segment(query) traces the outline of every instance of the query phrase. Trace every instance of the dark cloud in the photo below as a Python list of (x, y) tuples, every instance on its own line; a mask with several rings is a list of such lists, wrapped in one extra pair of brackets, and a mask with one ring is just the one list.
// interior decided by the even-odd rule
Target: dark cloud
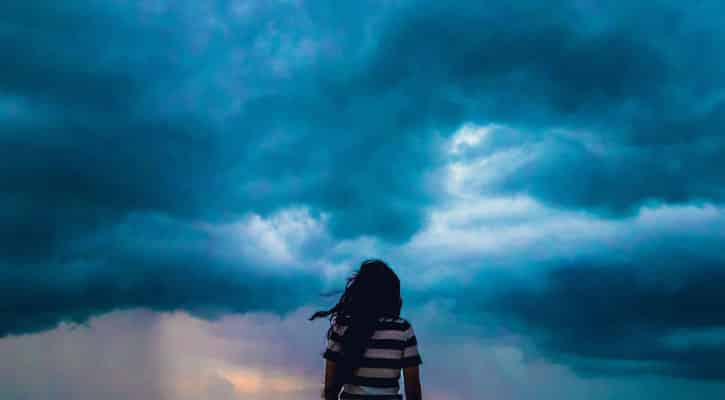
[[(725, 340), (725, 323), (721, 311), (725, 297), (719, 288), (725, 278), (725, 260), (720, 249), (723, 238), (721, 208), (688, 206), (644, 210), (635, 220), (592, 220), (590, 215), (582, 213), (548, 216), (537, 222), (533, 211), (527, 221), (511, 220), (509, 227), (498, 224), (496, 218), (485, 224), (492, 232), (480, 230), (480, 253), (460, 255), (477, 244), (464, 232), (451, 229), (449, 233), (464, 243), (461, 251), (451, 250), (450, 255), (434, 261), (435, 265), (448, 265), (453, 269), (466, 269), (458, 275), (447, 274), (445, 266), (436, 274), (442, 278), (428, 289), (411, 293), (405, 300), (436, 299), (457, 317), (457, 329), (483, 339), (520, 338), (520, 347), (530, 368), (535, 369), (538, 362), (552, 362), (568, 368), (585, 379), (631, 379), (635, 381), (657, 377), (667, 379), (674, 377), (685, 380), (722, 382), (723, 377), (717, 368)], [(415, 253), (415, 262), (425, 263), (431, 253)], [(440, 332), (450, 332), (450, 326), (441, 326)], [(510, 220), (505, 212), (500, 219)]]
[[(82, 2), (61, 5), (51, 1), (30, 3), (10, 1), (0, 5), (0, 51), (6, 61), (0, 69), (0, 158), (4, 159), (0, 180), (0, 272), (3, 294), (0, 336), (53, 328), (60, 320), (83, 322), (91, 316), (119, 308), (146, 307), (157, 310), (185, 309), (205, 316), (252, 310), (286, 310), (319, 292), (320, 278), (317, 274), (272, 272), (250, 260), (238, 258), (230, 261), (206, 250), (216, 239), (189, 228), (184, 221), (229, 222), (252, 210), (264, 215), (301, 202), (334, 215), (333, 230), (344, 237), (375, 233), (398, 241), (419, 228), (425, 195), (415, 184), (433, 147), (406, 136), (388, 136), (387, 122), (360, 124), (361, 109), (376, 102), (364, 99), (349, 116), (323, 94), (314, 94), (314, 82), (300, 74), (326, 44), (311, 19), (333, 21), (342, 15), (281, 4), (237, 10), (235, 2), (202, 3)], [(354, 38), (356, 28), (348, 24), (346, 34)], [(400, 168), (400, 174), (386, 173), (390, 168)], [(134, 229), (117, 232), (130, 223)]]
[[(699, 340), (693, 333), (715, 332), (725, 326), (725, 320), (720, 311), (725, 304), (725, 297), (719, 288), (725, 278), (722, 259), (701, 259), (691, 256), (682, 256), (669, 259), (653, 259), (648, 267), (622, 263), (616, 265), (592, 262), (558, 266), (545, 273), (542, 279), (535, 282), (515, 279), (501, 285), (494, 299), (487, 305), (487, 309), (500, 316), (517, 331), (534, 338), (539, 348), (546, 356), (571, 367), (583, 374), (599, 376), (604, 375), (659, 374), (698, 379), (712, 379), (721, 380), (725, 377), (717, 366), (723, 354), (722, 343), (725, 337), (708, 341)], [(678, 346), (673, 338), (690, 333), (684, 338)]]
[(214, 143), (206, 134), (199, 134), (203, 124), (193, 118), (170, 119), (147, 110), (148, 100), (161, 76), (171, 79), (181, 71), (173, 62), (173, 51), (179, 44), (160, 27), (135, 25), (94, 3), (59, 7), (52, 2), (40, 2), (30, 5), (20, 2), (9, 2), (1, 5), (4, 24), (0, 37), (0, 48), (10, 62), (4, 64), (0, 84), (5, 94), (5, 106), (11, 110), (0, 126), (1, 155), (5, 163), (0, 179), (4, 188), (1, 238), (6, 245), (2, 251), (4, 256), (29, 256), (42, 260), (63, 244), (63, 239), (86, 232), (135, 210), (188, 214), (200, 208), (197, 190), (209, 190), (212, 186), (202, 186), (218, 163), (214, 158)]
[[(714, 73), (724, 65), (717, 49), (725, 45), (721, 24), (709, 14), (721, 6), (707, 1), (685, 9), (672, 2), (658, 2), (645, 8), (620, 6), (605, 9), (585, 2), (526, 2), (445, 8), (418, 7), (384, 33), (370, 73), (372, 82), (408, 89), (412, 86), (426, 87), (427, 96), (455, 100), (468, 119), (502, 123), (532, 133), (517, 145), (539, 140), (542, 149), (521, 167), (499, 177), (487, 190), (508, 193), (526, 193), (558, 207), (590, 209), (607, 215), (631, 213), (644, 203), (656, 202), (722, 201), (723, 170), (718, 157), (724, 146), (720, 133), (723, 127), (722, 75)], [(547, 131), (554, 129), (569, 131), (567, 139)]]
[[(0, 284), (3, 290), (0, 335), (46, 330), (61, 320), (80, 321), (115, 308), (187, 309), (202, 315), (256, 309), (286, 310), (319, 289), (321, 277), (311, 273), (268, 272), (251, 260), (227, 261), (205, 250), (214, 239), (184, 225), (189, 221), (229, 222), (252, 210), (264, 216), (299, 203), (331, 216), (329, 228), (337, 240), (369, 235), (395, 243), (405, 242), (425, 224), (426, 209), (437, 200), (439, 183), (427, 179), (444, 161), (438, 141), (466, 122), (503, 124), (491, 152), (513, 148), (535, 148), (521, 167), (503, 170), (480, 191), (510, 194), (524, 193), (555, 207), (591, 210), (605, 216), (629, 215), (645, 203), (722, 202), (723, 152), (722, 4), (706, 1), (687, 6), (662, 0), (640, 7), (573, 1), (439, 5), (433, 2), (340, 4), (291, 2), (244, 5), (233, 2), (106, 2), (4, 1), (0, 9), (0, 121)], [(541, 292), (514, 285), (492, 307), (535, 331), (550, 354), (590, 359), (647, 361), (644, 370), (688, 376), (721, 378), (709, 354), (720, 354), (717, 348), (674, 349), (659, 342), (675, 328), (702, 329), (720, 326), (715, 310), (723, 301), (715, 292), (721, 262), (687, 257), (675, 259), (695, 270), (672, 278), (681, 287), (675, 291), (639, 281), (642, 264), (661, 266), (663, 257), (637, 258), (634, 269), (595, 260), (550, 273)], [(162, 216), (181, 225), (163, 228), (133, 215)], [(133, 230), (114, 231), (130, 219)], [(610, 368), (598, 362), (590, 370)]]
[(280, 268), (266, 268), (261, 261), (239, 256), (224, 254), (219, 235), (165, 218), (152, 215), (134, 215), (123, 222), (101, 231), (92, 237), (80, 239), (67, 244), (62, 254), (44, 263), (19, 265), (0, 264), (2, 303), (0, 310), (0, 336), (33, 332), (54, 328), (61, 321), (83, 323), (91, 316), (116, 310), (141, 307), (159, 311), (185, 310), (205, 318), (216, 318), (227, 313), (258, 311), (286, 312), (314, 299), (322, 290), (322, 282), (318, 274), (308, 270), (287, 270)]
[[(23, 203), (51, 200), (59, 214), (78, 205), (112, 216), (138, 209), (212, 218), (253, 209), (265, 213), (299, 202), (332, 214), (332, 231), (342, 239), (370, 233), (393, 241), (405, 240), (425, 223), (423, 210), (436, 197), (425, 177), (441, 162), (433, 133), (448, 134), (466, 120), (498, 122), (535, 131), (557, 128), (590, 130), (595, 139), (612, 144), (605, 153), (593, 153), (580, 140), (573, 143), (552, 140), (540, 156), (502, 178), (488, 190), (528, 193), (552, 204), (617, 213), (632, 211), (645, 201), (680, 202), (721, 199), (722, 176), (716, 162), (722, 146), (716, 135), (722, 124), (718, 57), (708, 57), (723, 44), (719, 26), (708, 18), (710, 2), (683, 11), (675, 3), (659, 2), (648, 9), (614, 6), (608, 18), (597, 5), (577, 2), (465, 5), (449, 8), (426, 2), (395, 7), (378, 4), (330, 9), (329, 5), (257, 5), (241, 9), (237, 3), (224, 1), (192, 4), (81, 3), (60, 7), (52, 2), (3, 4), (2, 52), (8, 56), (0, 85), (11, 103), (34, 118), (8, 117), (2, 125), (3, 156), (9, 166), (1, 176), (8, 197)], [(40, 226), (27, 235), (44, 248), (62, 233)], [(31, 219), (44, 219), (44, 201), (32, 207), (21, 206)], [(19, 224), (9, 216), (6, 227)], [(12, 254), (40, 253), (21, 249)]]
[[(155, 11), (144, 10), (143, 4), (89, 3), (84, 6), (60, 7), (51, 1), (27, 6), (14, 1), (3, 6), (4, 27), (0, 49), (11, 61), (2, 67), (6, 107), (16, 110), (2, 124), (3, 157), (9, 166), (1, 176), (9, 201), (17, 199), (32, 220), (48, 218), (42, 210), (48, 201), (61, 215), (78, 205), (116, 218), (132, 211), (158, 211), (186, 217), (217, 218), (250, 210), (268, 213), (292, 204), (305, 203), (333, 215), (333, 230), (344, 238), (373, 233), (392, 240), (403, 240), (422, 224), (421, 206), (431, 200), (420, 184), (424, 171), (432, 168), (435, 148), (415, 122), (399, 122), (390, 110), (400, 108), (398, 95), (388, 99), (365, 97), (341, 104), (322, 89), (314, 59), (323, 55), (328, 38), (314, 29), (313, 21), (298, 23), (288, 12), (304, 19), (334, 19), (316, 9), (294, 9), (293, 5), (254, 6), (241, 22), (230, 1), (207, 6), (189, 2)], [(33, 227), (41, 245), (63, 235), (50, 228)], [(355, 26), (349, 26), (349, 36), (328, 45), (343, 52), (346, 39), (355, 39)], [(18, 225), (10, 211), (6, 226)], [(38, 252), (12, 249), (13, 254)]]

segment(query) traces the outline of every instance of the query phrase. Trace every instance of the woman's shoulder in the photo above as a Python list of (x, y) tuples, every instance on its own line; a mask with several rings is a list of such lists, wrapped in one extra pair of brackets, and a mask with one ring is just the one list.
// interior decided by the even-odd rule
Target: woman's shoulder
[(408, 329), (411, 325), (409, 321), (402, 317), (399, 316), (395, 317), (381, 317), (378, 321), (382, 324), (399, 329), (404, 330)]
[[(389, 329), (395, 329), (406, 330), (411, 327), (411, 323), (407, 319), (403, 317), (398, 316), (396, 317), (378, 317), (378, 324), (386, 327)], [(347, 315), (340, 315), (335, 318), (332, 325), (343, 329), (348, 326), (351, 322), (351, 317)]]

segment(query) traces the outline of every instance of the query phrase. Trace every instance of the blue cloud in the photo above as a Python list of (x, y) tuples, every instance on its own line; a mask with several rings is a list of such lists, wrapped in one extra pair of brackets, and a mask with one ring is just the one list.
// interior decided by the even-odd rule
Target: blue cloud
[[(291, 207), (304, 206), (329, 229), (328, 244), (372, 240), (395, 256), (430, 225), (430, 210), (449, 201), (438, 174), (451, 159), (440, 144), (467, 122), (498, 126), (483, 143), (456, 157), (461, 163), (516, 150), (525, 156), (512, 165), (496, 164), (469, 195), (526, 197), (554, 216), (581, 213), (601, 221), (616, 220), (626, 225), (645, 207), (723, 203), (723, 46), (722, 4), (710, 0), (687, 6), (664, 0), (641, 6), (558, 1), (462, 3), (452, 7), (426, 1), (397, 3), (281, 2), (243, 5), (225, 1), (95, 2), (7, 1), (0, 5), (0, 123), (0, 279), (5, 296), (0, 335), (43, 330), (67, 319), (78, 321), (117, 308), (187, 309), (203, 315), (259, 309), (286, 310), (306, 302), (326, 284), (322, 271), (279, 271), (249, 255), (229, 259), (208, 250), (217, 240), (195, 224), (219, 225), (240, 220), (251, 212), (266, 218)], [(616, 372), (590, 360), (641, 360), (658, 365), (641, 371), (721, 380), (706, 349), (672, 349), (660, 343), (675, 329), (717, 329), (723, 322), (714, 311), (722, 302), (714, 287), (722, 263), (703, 242), (689, 241), (690, 251), (658, 253), (639, 241), (628, 262), (613, 261), (590, 243), (570, 241), (569, 253), (547, 260), (547, 274), (537, 275), (538, 261), (517, 252), (466, 260), (465, 268), (491, 261), (507, 265), (519, 257), (522, 270), (545, 289), (541, 293), (513, 280), (480, 276), (463, 289), (444, 281), (428, 287), (435, 296), (456, 298), (453, 289), (484, 294), (475, 298), (501, 318), (521, 325), (551, 357), (573, 356), (580, 370)], [(680, 292), (639, 282), (639, 276), (687, 269), (693, 272), (668, 279)], [(327, 246), (309, 245), (304, 256), (348, 260)], [(440, 258), (460, 259), (452, 240)], [(427, 262), (407, 254), (405, 269), (417, 279), (410, 266)], [(606, 304), (599, 300), (614, 291), (619, 296)], [(631, 236), (613, 238), (624, 247)], [(501, 225), (520, 224), (529, 214)], [(131, 223), (135, 229), (115, 231)]]
[[(241, 253), (225, 247), (221, 241), (230, 235), (181, 223), (159, 215), (131, 215), (119, 224), (100, 231), (92, 236), (68, 242), (60, 255), (42, 262), (19, 265), (0, 263), (1, 289), (4, 294), (0, 336), (35, 332), (53, 328), (61, 321), (83, 323), (92, 316), (120, 309), (147, 308), (158, 311), (186, 310), (197, 316), (213, 319), (228, 313), (241, 313), (258, 310), (284, 313), (304, 304), (318, 300), (317, 295), (323, 291), (323, 282), (318, 272), (310, 268), (277, 267), (254, 255), (267, 250), (258, 243), (244, 243), (251, 240), (251, 234), (240, 234), (232, 239), (239, 240), (238, 247), (250, 246), (251, 252)], [(305, 260), (300, 259), (293, 262), (303, 264)]]

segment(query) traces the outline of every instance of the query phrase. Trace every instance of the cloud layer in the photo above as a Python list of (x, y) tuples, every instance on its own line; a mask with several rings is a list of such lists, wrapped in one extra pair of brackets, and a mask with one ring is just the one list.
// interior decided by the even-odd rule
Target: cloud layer
[[(496, 342), (507, 361), (555, 363), (588, 378), (631, 376), (647, 379), (723, 380), (717, 365), (723, 342), (722, 257), (725, 129), (723, 5), (711, 0), (689, 5), (663, 0), (635, 6), (584, 1), (466, 2), (450, 7), (427, 1), (308, 2), (194, 1), (86, 1), (71, 3), (6, 1), (0, 5), (0, 118), (0, 290), (0, 337), (49, 331), (63, 321), (82, 322), (117, 309), (183, 310), (208, 319), (253, 311), (285, 312), (328, 301), (317, 294), (340, 286), (343, 277), (364, 257), (377, 256), (390, 261), (402, 277), (410, 312), (430, 303), (445, 304), (452, 323), (464, 323), (472, 337)], [(505, 332), (521, 341), (514, 350), (497, 342)]]

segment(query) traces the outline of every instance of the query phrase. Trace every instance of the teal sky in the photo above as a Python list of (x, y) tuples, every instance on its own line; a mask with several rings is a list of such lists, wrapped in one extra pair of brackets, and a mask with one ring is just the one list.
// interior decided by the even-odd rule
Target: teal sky
[(0, 399), (294, 399), (319, 395), (325, 322), (307, 322), (308, 313), (335, 301), (320, 294), (342, 288), (345, 279), (366, 257), (384, 258), (402, 278), (405, 316), (415, 325), (423, 358), (423, 387), (430, 398), (686, 399), (724, 396), (725, 284), (725, 134), (725, 6), (716, 1), (682, 2), (655, 0), (640, 4), (579, 0), (458, 2), (408, 1), (79, 0), (62, 2), (5, 0), (0, 6), (0, 338)]

